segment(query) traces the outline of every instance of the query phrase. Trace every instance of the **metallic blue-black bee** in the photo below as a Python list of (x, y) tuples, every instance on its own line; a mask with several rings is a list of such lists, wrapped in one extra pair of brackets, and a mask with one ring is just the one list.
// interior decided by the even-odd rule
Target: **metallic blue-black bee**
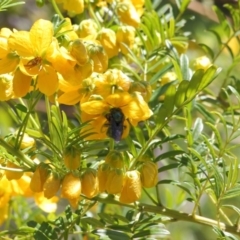
[(111, 108), (109, 114), (108, 112), (105, 116), (108, 122), (105, 126), (108, 126), (107, 135), (112, 138), (117, 142), (119, 142), (120, 141), (125, 127), (124, 125), (125, 117), (121, 109), (119, 108)]

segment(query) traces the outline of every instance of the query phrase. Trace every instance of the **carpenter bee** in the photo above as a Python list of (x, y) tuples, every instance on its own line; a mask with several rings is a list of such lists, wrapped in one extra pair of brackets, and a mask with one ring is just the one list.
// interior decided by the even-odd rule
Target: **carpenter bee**
[(111, 108), (109, 114), (108, 112), (105, 116), (108, 122), (105, 126), (108, 126), (107, 135), (112, 138), (117, 142), (120, 141), (125, 127), (124, 125), (125, 117), (121, 109), (119, 108)]

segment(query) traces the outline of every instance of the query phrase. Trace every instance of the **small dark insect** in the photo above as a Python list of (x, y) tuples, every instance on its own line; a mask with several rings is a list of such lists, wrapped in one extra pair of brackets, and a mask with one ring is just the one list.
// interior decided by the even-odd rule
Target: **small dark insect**
[(124, 124), (125, 117), (121, 109), (119, 108), (111, 108), (109, 114), (108, 112), (105, 116), (108, 122), (106, 125), (107, 127), (108, 125), (107, 135), (112, 138), (117, 142), (120, 141), (125, 127)]

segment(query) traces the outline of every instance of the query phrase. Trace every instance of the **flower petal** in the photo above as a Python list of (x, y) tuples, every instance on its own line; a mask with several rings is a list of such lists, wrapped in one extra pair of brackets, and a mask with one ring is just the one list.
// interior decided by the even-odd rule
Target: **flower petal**
[(56, 92), (56, 91), (58, 87), (58, 78), (57, 74), (53, 68), (45, 65), (41, 70), (39, 73), (38, 77), (38, 81), (37, 85), (40, 91), (48, 96), (49, 96)]
[(33, 47), (35, 56), (42, 56), (47, 50), (51, 43), (53, 39), (53, 25), (50, 21), (41, 19), (40, 19), (34, 23), (30, 31), (30, 37), (31, 43)]
[(11, 55), (13, 54), (8, 54), (6, 57), (0, 60), (0, 74), (9, 73), (14, 71), (19, 63), (19, 57), (17, 56)]
[(30, 38), (29, 32), (25, 31), (19, 31), (12, 34), (11, 35), (8, 40), (9, 49), (12, 51), (16, 51), (18, 54), (19, 55), (23, 57), (28, 57), (33, 56), (33, 48)]
[(92, 115), (101, 114), (105, 112), (107, 112), (107, 111), (109, 108), (108, 104), (105, 103), (105, 102), (98, 100), (92, 100), (94, 101), (85, 102), (81, 104), (81, 111), (82, 111), (88, 114)]
[(19, 70), (17, 70), (14, 75), (13, 82), (13, 87), (14, 97), (18, 97), (17, 98), (25, 96), (28, 92), (29, 92), (32, 78), (29, 76), (25, 75)]
[(122, 107), (128, 104), (129, 104), (129, 103), (132, 99), (131, 95), (129, 93), (125, 92), (121, 93), (118, 93), (109, 95), (106, 99), (106, 102), (110, 105), (114, 107)]
[(73, 90), (75, 91), (70, 91), (62, 94), (58, 99), (58, 102), (62, 104), (70, 105), (74, 105), (80, 101), (81, 97), (81, 95), (78, 90)]

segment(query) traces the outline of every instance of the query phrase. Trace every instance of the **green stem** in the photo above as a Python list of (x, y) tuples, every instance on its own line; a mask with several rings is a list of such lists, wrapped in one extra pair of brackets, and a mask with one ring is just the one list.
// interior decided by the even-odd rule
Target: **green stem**
[(63, 21), (64, 17), (58, 7), (55, 1), (56, 0), (51, 0), (52, 5), (55, 11), (60, 17)]
[(32, 168), (34, 168), (35, 165), (31, 158), (30, 158), (22, 153), (21, 151), (17, 150), (4, 141), (4, 140), (0, 138), (0, 145), (4, 147), (10, 154), (11, 152), (11, 155), (15, 156), (20, 159), (25, 163), (26, 163), (26, 165)]
[(238, 236), (240, 236), (240, 232), (238, 230), (237, 226), (232, 226), (212, 219), (197, 215), (190, 214), (170, 209), (166, 208), (162, 206), (155, 206), (147, 204), (140, 203), (136, 205), (132, 204), (129, 204), (121, 203), (114, 199), (110, 198), (104, 198), (98, 197), (97, 199), (99, 202), (113, 204), (119, 205), (137, 210), (142, 211), (149, 212), (157, 214), (159, 214), (170, 217), (177, 221), (185, 221), (199, 224), (207, 226), (212, 227), (214, 226), (219, 227), (223, 230), (234, 234)]
[(156, 200), (154, 199), (153, 198), (144, 187), (143, 190), (145, 193), (149, 198), (155, 205), (158, 205), (158, 202), (154, 201)]

